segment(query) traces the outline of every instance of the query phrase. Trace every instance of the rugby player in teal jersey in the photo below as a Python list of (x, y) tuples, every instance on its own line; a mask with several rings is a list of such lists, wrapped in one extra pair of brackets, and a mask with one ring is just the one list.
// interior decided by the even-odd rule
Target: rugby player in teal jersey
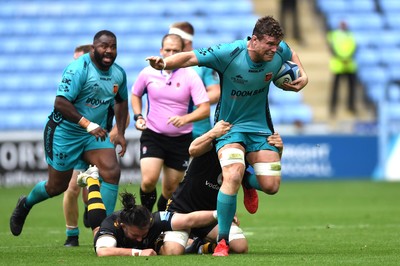
[[(13, 235), (18, 236), (21, 232), (28, 213), (34, 205), (64, 192), (67, 189), (74, 167), (81, 158), (87, 163), (98, 167), (103, 180), (101, 191), (106, 208), (111, 210), (115, 208), (118, 192), (118, 187), (120, 176), (120, 169), (117, 159), (114, 145), (121, 145), (119, 156), (123, 156), (126, 150), (125, 125), (128, 114), (126, 75), (125, 71), (114, 62), (117, 56), (117, 39), (113, 32), (103, 30), (94, 35), (92, 51), (82, 56), (66, 67), (58, 88), (54, 105), (54, 110), (50, 115), (44, 130), (44, 144), (45, 154), (48, 165), (48, 180), (37, 183), (28, 195), (20, 197), (10, 219), (10, 229)], [(114, 139), (114, 144), (110, 140), (106, 128), (109, 115), (109, 108), (113, 103), (118, 132)]]
[[(146, 57), (152, 67), (159, 69), (173, 69), (197, 65), (210, 67), (217, 71), (221, 81), (221, 95), (215, 115), (216, 121), (223, 120), (233, 125), (231, 131), (217, 139), (216, 147), (222, 170), (223, 182), (218, 195), (217, 204), (219, 230), (218, 235), (218, 244), (213, 255), (218, 256), (228, 256), (229, 246), (228, 240), (231, 222), (236, 211), (237, 194), (240, 187), (245, 169), (245, 159), (254, 169), (255, 175), (261, 189), (265, 192), (272, 195), (278, 192), (281, 178), (281, 172), (280, 157), (277, 148), (268, 144), (267, 139), (273, 132), (273, 126), (268, 104), (268, 95), (270, 83), (278, 72), (284, 62), (289, 60), (294, 62), (299, 66), (301, 76), (290, 83), (286, 83), (283, 88), (285, 90), (298, 92), (308, 84), (308, 78), (297, 54), (283, 39), (284, 34), (279, 22), (269, 15), (258, 19), (250, 37), (230, 43), (216, 45), (209, 48), (198, 49), (190, 52), (185, 52), (163, 59), (157, 56)], [(249, 184), (256, 184), (249, 179)], [(256, 212), (258, 206), (252, 210)]]

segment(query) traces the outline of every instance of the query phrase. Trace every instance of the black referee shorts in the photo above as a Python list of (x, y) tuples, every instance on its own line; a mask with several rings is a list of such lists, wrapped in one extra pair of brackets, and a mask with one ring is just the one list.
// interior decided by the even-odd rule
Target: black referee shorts
[(166, 166), (174, 169), (179, 171), (183, 171), (187, 169), (189, 159), (190, 155), (189, 154), (188, 149), (192, 140), (192, 133), (186, 134), (180, 136), (174, 137), (166, 136), (155, 132), (149, 129), (145, 129), (147, 130), (143, 131), (140, 140), (141, 147), (140, 154), (140, 159), (144, 158), (153, 157), (163, 159)]

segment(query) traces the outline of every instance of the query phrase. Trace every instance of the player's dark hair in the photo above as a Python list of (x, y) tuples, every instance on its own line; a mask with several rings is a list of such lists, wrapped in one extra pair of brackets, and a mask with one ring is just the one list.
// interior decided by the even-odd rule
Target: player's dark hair
[(120, 193), (121, 201), (124, 207), (120, 214), (119, 218), (119, 222), (123, 223), (127, 225), (131, 225), (136, 226), (140, 228), (147, 228), (151, 226), (152, 221), (152, 217), (150, 211), (145, 207), (141, 205), (136, 205), (136, 200), (134, 195), (130, 193), (125, 191), (125, 192)]
[(113, 38), (116, 39), (116, 35), (112, 32), (107, 30), (102, 30), (98, 32), (97, 32), (94, 37), (93, 39), (93, 43), (94, 42), (100, 38), (101, 36), (105, 35)]
[(266, 17), (259, 18), (255, 25), (254, 29), (252, 34), (256, 36), (258, 39), (262, 39), (265, 35), (269, 36), (274, 37), (277, 39), (282, 40), (284, 36), (284, 33), (282, 28), (277, 20), (276, 20), (271, 16), (264, 16)]
[(185, 45), (184, 41), (182, 37), (176, 34), (166, 34), (162, 39), (161, 43), (161, 47), (164, 47), (164, 43), (165, 39), (170, 38), (178, 40), (181, 43), (182, 51)]

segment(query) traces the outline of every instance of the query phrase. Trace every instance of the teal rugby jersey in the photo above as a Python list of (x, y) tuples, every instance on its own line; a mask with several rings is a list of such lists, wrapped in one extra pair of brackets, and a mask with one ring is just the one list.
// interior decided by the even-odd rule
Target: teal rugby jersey
[[(118, 64), (114, 63), (107, 72), (99, 70), (91, 60), (89, 54), (85, 54), (66, 67), (62, 76), (62, 79), (58, 87), (57, 96), (62, 96), (69, 100), (75, 107), (79, 113), (92, 122), (99, 124), (102, 128), (106, 128), (108, 115), (109, 111), (109, 107), (113, 107), (115, 98), (126, 100), (128, 99), (126, 79), (126, 73)], [(83, 128), (76, 124), (64, 119), (60, 125), (62, 128), (78, 130), (86, 132)]]
[(290, 48), (284, 41), (281, 42), (276, 53), (271, 61), (259, 63), (252, 62), (248, 54), (247, 45), (247, 38), (230, 43), (215, 45), (209, 48), (196, 49), (194, 51), (200, 66), (206, 66), (214, 69), (220, 74), (221, 95), (215, 116), (216, 121), (223, 120), (227, 121), (234, 125), (230, 132), (250, 132), (270, 135), (272, 127), (268, 105), (268, 95), (270, 83), (279, 70), (284, 61), (291, 60), (292, 54)]

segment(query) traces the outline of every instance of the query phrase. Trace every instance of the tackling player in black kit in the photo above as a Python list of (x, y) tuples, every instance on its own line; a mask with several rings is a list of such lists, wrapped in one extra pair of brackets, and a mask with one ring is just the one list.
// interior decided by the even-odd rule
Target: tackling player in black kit
[(87, 185), (89, 193), (88, 196), (88, 219), (94, 235), (94, 246), (97, 256), (150, 256), (157, 255), (156, 248), (156, 243), (159, 236), (163, 231), (176, 230), (188, 230), (194, 227), (200, 227), (208, 225), (215, 221), (216, 211), (198, 211), (185, 214), (181, 213), (172, 213), (168, 211), (156, 212), (152, 214), (146, 207), (136, 204), (135, 198), (133, 194), (125, 192), (120, 194), (123, 206), (123, 209), (106, 216), (106, 211), (101, 197), (100, 190), (99, 174), (96, 166), (90, 166), (86, 172), (79, 174), (77, 179), (80, 186)]
[[(168, 203), (167, 210), (171, 212), (182, 213), (187, 213), (200, 210), (215, 210), (217, 203), (217, 197), (219, 189), (222, 183), (221, 166), (214, 145), (214, 140), (229, 131), (232, 125), (224, 121), (218, 121), (211, 130), (194, 140), (189, 149), (189, 153), (193, 158), (189, 166), (184, 178)], [(195, 253), (212, 253), (216, 242), (218, 232), (216, 220), (213, 224), (200, 228), (193, 228), (190, 232), (191, 236), (197, 237), (196, 244), (192, 245)], [(163, 246), (161, 248), (162, 254), (171, 254), (177, 255), (185, 253), (185, 244), (189, 236), (189, 231), (169, 231), (165, 233)], [(248, 250), (248, 244), (243, 232), (239, 227), (237, 221), (234, 221), (231, 226), (229, 238), (229, 244), (230, 252), (237, 253), (246, 253)], [(278, 133), (275, 133), (268, 137), (269, 144), (277, 147), (281, 153), (283, 146), (282, 139)], [(246, 171), (245, 175), (250, 173)]]

